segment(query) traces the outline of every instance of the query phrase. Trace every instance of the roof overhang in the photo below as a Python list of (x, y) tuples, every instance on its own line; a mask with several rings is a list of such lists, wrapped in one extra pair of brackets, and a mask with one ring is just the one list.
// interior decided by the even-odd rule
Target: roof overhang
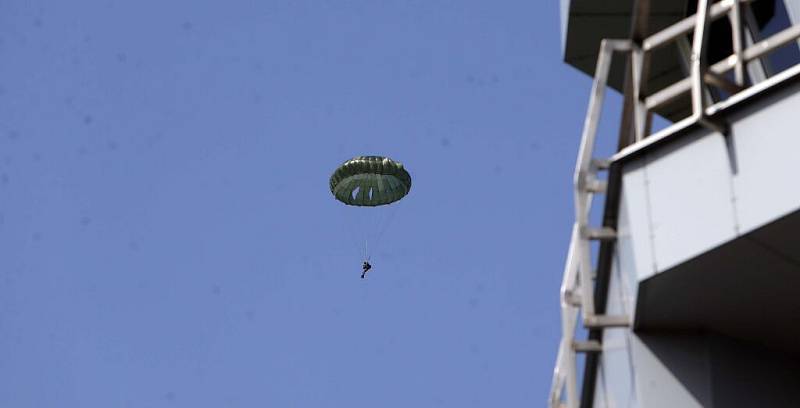
[[(562, 0), (561, 7), (562, 37), (561, 41), (564, 61), (588, 75), (593, 76), (598, 55), (600, 42), (604, 38), (626, 39), (631, 37), (631, 24), (634, 11), (634, 1), (628, 0)], [(651, 0), (646, 36), (675, 23), (686, 16), (686, 1), (662, 0)], [(651, 66), (656, 67), (658, 72), (651, 72), (651, 77), (663, 76), (666, 72), (677, 78), (684, 76), (679, 62), (677, 51), (673, 46), (667, 52), (655, 53)], [(613, 89), (621, 90), (625, 71), (621, 60), (612, 65), (608, 83)]]

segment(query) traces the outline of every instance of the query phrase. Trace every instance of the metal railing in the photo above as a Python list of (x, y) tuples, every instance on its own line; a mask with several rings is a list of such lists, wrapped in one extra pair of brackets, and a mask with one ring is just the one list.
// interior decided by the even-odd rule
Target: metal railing
[[(711, 86), (731, 94), (729, 100), (746, 93), (745, 71), (753, 85), (770, 75), (767, 62), (760, 59), (776, 49), (800, 38), (800, 25), (791, 26), (766, 39), (759, 40), (757, 26), (747, 0), (724, 0), (712, 5), (708, 0), (699, 0), (696, 13), (640, 41), (604, 39), (601, 43), (592, 88), (573, 179), (575, 216), (560, 292), (562, 334), (549, 399), (550, 408), (577, 408), (580, 404), (577, 387), (577, 353), (602, 353), (602, 344), (596, 340), (578, 341), (575, 337), (581, 315), (583, 328), (594, 329), (631, 326), (633, 316), (596, 314), (593, 261), (591, 254), (591, 241), (616, 240), (616, 231), (610, 227), (591, 227), (589, 220), (591, 204), (595, 194), (606, 194), (607, 182), (598, 177), (599, 172), (609, 169), (611, 160), (598, 160), (593, 157), (595, 141), (612, 59), (615, 53), (621, 53), (628, 57), (630, 62), (632, 108), (630, 124), (634, 138), (633, 144), (622, 147), (612, 160), (664, 138), (682, 129), (698, 124), (726, 135), (728, 126), (714, 115), (726, 101), (715, 103), (708, 95)], [(651, 52), (674, 41), (688, 49), (686, 35), (693, 32), (689, 60), (689, 76), (646, 97), (641, 96)], [(709, 22), (728, 16), (732, 29), (733, 54), (709, 67), (705, 57)], [(691, 115), (658, 132), (650, 134), (653, 111), (686, 94), (691, 95)], [(734, 70), (732, 81), (724, 75)], [(800, 72), (800, 64), (789, 69)]]

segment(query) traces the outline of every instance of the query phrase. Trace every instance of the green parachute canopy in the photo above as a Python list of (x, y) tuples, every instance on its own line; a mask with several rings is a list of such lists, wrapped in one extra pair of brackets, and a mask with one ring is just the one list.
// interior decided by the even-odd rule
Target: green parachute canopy
[(359, 206), (377, 206), (389, 204), (398, 201), (407, 195), (411, 187), (411, 177), (400, 162), (381, 156), (359, 156), (345, 162), (335, 170), (330, 179), (330, 189), (336, 199), (348, 205)]

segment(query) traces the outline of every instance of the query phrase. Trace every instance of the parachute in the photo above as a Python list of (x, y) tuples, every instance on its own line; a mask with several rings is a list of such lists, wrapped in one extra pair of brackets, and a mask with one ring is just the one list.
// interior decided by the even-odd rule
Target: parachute
[(335, 198), (345, 204), (355, 206), (379, 206), (394, 203), (407, 195), (411, 187), (411, 177), (400, 162), (381, 156), (359, 156), (347, 161), (334, 171), (330, 179), (330, 189)]
[(363, 241), (363, 256), (365, 261), (370, 260), (369, 241), (376, 247), (396, 212), (396, 205), (390, 205), (406, 197), (411, 188), (411, 177), (400, 162), (381, 156), (359, 156), (346, 161), (334, 171), (330, 178), (330, 190), (336, 200), (346, 205), (349, 210), (344, 218), (348, 230), (356, 240)]

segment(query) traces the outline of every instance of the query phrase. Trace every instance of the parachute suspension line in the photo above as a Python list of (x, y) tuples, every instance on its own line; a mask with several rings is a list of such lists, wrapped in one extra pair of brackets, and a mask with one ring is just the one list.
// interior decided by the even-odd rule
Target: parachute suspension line
[[(358, 227), (354, 223), (349, 221), (349, 214), (346, 214), (352, 209), (348, 208), (343, 208), (341, 218), (343, 227), (350, 239), (348, 245), (348, 252), (352, 251), (349, 256), (355, 255), (356, 256), (360, 256), (361, 252), (358, 243), (362, 238), (361, 234)], [(355, 245), (352, 243), (356, 243)]]
[(369, 237), (366, 232), (371, 222), (362, 215), (358, 216), (354, 216), (355, 212), (361, 212), (352, 207), (348, 206), (341, 209), (340, 217), (342, 224), (343, 233), (349, 238), (347, 246), (348, 257), (354, 256), (359, 259), (363, 259), (366, 255), (366, 242)]
[(378, 246), (388, 228), (391, 224), (398, 210), (398, 206), (393, 206), (388, 209), (389, 214), (381, 219), (378, 225), (378, 232), (373, 241), (374, 246)]

